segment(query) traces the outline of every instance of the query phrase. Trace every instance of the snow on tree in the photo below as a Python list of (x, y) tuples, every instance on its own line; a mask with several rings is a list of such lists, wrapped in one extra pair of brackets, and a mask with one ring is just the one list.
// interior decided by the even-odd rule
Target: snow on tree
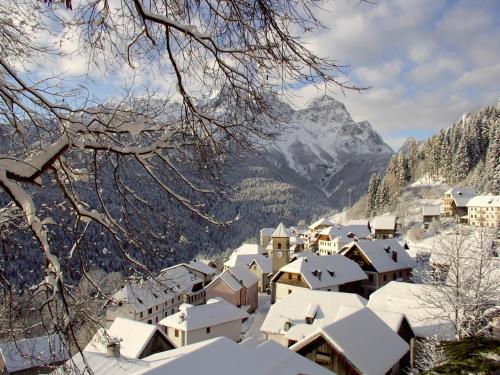
[[(31, 302), (29, 310), (39, 312), (39, 320), (25, 321), (29, 328), (44, 326), (50, 331), (74, 337), (75, 307), (81, 303), (64, 277), (73, 273), (81, 275), (90, 282), (88, 255), (81, 247), (88, 231), (100, 226), (115, 242), (118, 253), (112, 255), (127, 260), (130, 272), (151, 275), (141, 258), (163, 255), (147, 243), (160, 240), (167, 235), (179, 238), (184, 234), (176, 232), (175, 216), (156, 211), (155, 198), (168, 200), (172, 209), (189, 213), (192, 220), (222, 225), (231, 223), (215, 216), (207, 203), (208, 197), (223, 198), (229, 190), (220, 173), (227, 160), (272, 138), (284, 120), (269, 99), (279, 88), (284, 95), (293, 84), (316, 82), (326, 88), (357, 89), (334, 78), (344, 73), (333, 62), (315, 54), (303, 41), (310, 31), (322, 27), (312, 11), (318, 4), (309, 0), (258, 3), (229, 1), (202, 2), (187, 0), (181, 2), (125, 0), (112, 5), (105, 0), (35, 2), (23, 0), (0, 3), (0, 186), (2, 207), (18, 207), (9, 225), (25, 228), (35, 239), (46, 264), (44, 277), (29, 289), (21, 300)], [(132, 78), (124, 83), (125, 88), (105, 103), (86, 89), (91, 80), (88, 75), (67, 77), (64, 73), (52, 74), (55, 64), (72, 64), (70, 53), (62, 46), (68, 40), (73, 41), (89, 72), (100, 71), (101, 86), (116, 78), (115, 72), (130, 72), (131, 77), (150, 76), (175, 92), (174, 99), (155, 94), (156, 86), (137, 87)], [(1, 287), (12, 307), (6, 321), (22, 321), (25, 308), (18, 300), (15, 282), (24, 276), (9, 267), (8, 257), (1, 271)], [(50, 226), (61, 226), (69, 235), (60, 241), (70, 242), (68, 248), (57, 246)], [(28, 258), (28, 248), (18, 249), (4, 242), (4, 253)], [(140, 180), (141, 190), (133, 190), (130, 180)], [(43, 195), (49, 185), (58, 193), (53, 196)], [(146, 199), (150, 189), (156, 189), (161, 195)], [(97, 294), (107, 299), (106, 293), (95, 284)], [(155, 231), (150, 224), (152, 220), (162, 222), (153, 228), (168, 228)], [(51, 217), (57, 210), (60, 220), (56, 221)]]
[(495, 232), (487, 228), (472, 229), (468, 227), (460, 227), (454, 234), (447, 233), (439, 236), (433, 248), (429, 266), (414, 272), (415, 279), (431, 286), (432, 293), (428, 293), (419, 297), (426, 305), (436, 310), (439, 318), (449, 322), (454, 329), (454, 334), (457, 340), (467, 337), (479, 336), (488, 334), (488, 323), (491, 318), (492, 308), (499, 303), (498, 298), (500, 291), (500, 259), (495, 252), (494, 246)]
[(500, 128), (496, 127), (495, 131), (493, 133), (493, 137), (491, 140), (487, 156), (487, 162), (486, 167), (487, 171), (487, 175), (492, 177), (487, 186), (487, 189), (492, 193), (496, 195), (500, 194), (500, 132)]
[(387, 209), (391, 206), (391, 202), (393, 202), (396, 200), (391, 200), (390, 190), (388, 186), (388, 183), (386, 178), (385, 178), (381, 181), (377, 196), (377, 209), (381, 212), (382, 212)]
[(370, 179), (367, 196), (367, 206), (366, 213), (367, 217), (373, 216), (377, 213), (378, 205), (378, 196), (380, 181), (380, 177), (378, 173), (373, 173)]
[(457, 151), (454, 159), (454, 163), (455, 167), (454, 172), (454, 182), (456, 183), (463, 180), (467, 175), (469, 171), (471, 166), (467, 140), (468, 132), (463, 132), (461, 139), (458, 145)]

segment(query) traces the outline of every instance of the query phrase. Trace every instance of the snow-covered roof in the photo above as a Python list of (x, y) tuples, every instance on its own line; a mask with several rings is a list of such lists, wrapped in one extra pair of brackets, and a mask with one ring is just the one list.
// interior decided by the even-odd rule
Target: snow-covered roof
[(368, 375), (383, 375), (395, 365), (409, 350), (409, 345), (383, 322), (374, 312), (366, 307), (351, 313), (348, 307), (345, 312), (342, 306), (338, 314), (345, 316), (294, 345), (290, 349), (297, 351), (321, 335), (333, 346), (356, 368), (362, 373)]
[[(85, 353), (86, 362), (95, 375), (110, 375), (135, 374), (152, 375), (175, 374), (196, 374), (201, 373), (213, 375), (283, 375), (298, 374), (331, 375), (331, 372), (302, 356), (277, 343), (270, 341), (248, 345), (240, 345), (225, 337), (216, 338), (181, 347), (177, 349), (157, 353), (143, 359), (134, 359), (116, 358), (96, 353)], [(80, 373), (86, 367), (82, 357), (78, 353), (73, 359), (76, 369), (58, 369), (56, 374), (73, 374)]]
[(256, 244), (250, 244), (246, 243), (248, 244), (243, 244), (239, 247), (233, 251), (232, 255), (234, 254), (243, 255), (247, 255), (251, 254), (254, 255), (259, 254), (263, 254), (264, 250), (260, 245)]
[(237, 265), (237, 266), (229, 268), (214, 278), (211, 283), (207, 285), (207, 288), (219, 280), (223, 281), (227, 286), (235, 292), (239, 291), (243, 287), (247, 288), (257, 283), (259, 281), (254, 274), (244, 265)]
[(267, 274), (272, 273), (272, 260), (269, 258), (262, 255), (258, 255), (260, 256), (255, 256), (252, 260), (249, 265), (249, 267), (254, 263), (258, 265), (258, 266), (262, 271), (263, 273)]
[(159, 323), (161, 325), (180, 329), (184, 331), (190, 331), (213, 326), (237, 320), (243, 320), (249, 316), (246, 312), (221, 298), (219, 299), (210, 299), (206, 304), (195, 306), (183, 304), (179, 309), (180, 311), (161, 320)]
[(154, 325), (119, 317), (116, 317), (109, 329), (100, 328), (83, 351), (88, 352), (92, 352), (106, 354), (107, 350), (106, 346), (111, 338), (120, 340), (120, 354), (125, 357), (130, 358), (139, 358), (146, 346), (157, 331), (168, 340), (160, 330)]
[[(371, 310), (382, 320), (395, 332), (398, 333), (400, 329), (402, 323), (404, 319), (407, 319), (403, 313), (392, 311), (388, 311), (374, 308), (370, 307)], [(411, 323), (410, 326), (411, 329)]]
[(366, 219), (353, 219), (355, 220), (350, 220), (348, 223), (348, 225), (362, 225), (366, 227), (368, 226), (369, 221)]
[(473, 198), (476, 194), (473, 188), (469, 187), (454, 187), (445, 192), (445, 194), (450, 194), (454, 200), (457, 207), (465, 207), (471, 198)]
[(378, 216), (373, 220), (373, 224), (372, 226), (373, 230), (394, 230), (396, 226), (396, 217), (392, 215), (380, 215), (382, 216)]
[(243, 265), (249, 267), (254, 261), (257, 263), (264, 273), (268, 273), (272, 272), (272, 263), (271, 259), (261, 254), (245, 254), (233, 253), (230, 257), (224, 264), (225, 266), (230, 267), (234, 267), (239, 265)]
[(236, 292), (243, 288), (243, 286), (231, 273), (226, 271), (221, 274), (212, 281), (213, 282), (208, 285), (209, 286), (213, 283), (218, 279), (219, 279), (225, 283), (229, 288), (235, 292)]
[(128, 304), (137, 312), (142, 311), (150, 307), (160, 304), (169, 299), (179, 294), (187, 293), (191, 293), (194, 286), (204, 282), (200, 278), (192, 274), (189, 269), (185, 264), (181, 264), (162, 270), (156, 280), (150, 279), (140, 282), (132, 282), (124, 286), (116, 292), (112, 297), (116, 300)]
[(324, 235), (329, 236), (332, 240), (338, 237), (342, 239), (346, 240), (353, 237), (360, 238), (368, 238), (371, 234), (367, 227), (363, 225), (354, 225), (344, 226), (337, 224), (332, 226), (324, 228), (320, 231), (320, 235)]
[(320, 218), (320, 219), (313, 223), (309, 226), (309, 229), (314, 230), (318, 227), (321, 226), (331, 226), (335, 224), (328, 219), (326, 218)]
[(425, 301), (424, 296), (435, 294), (431, 285), (416, 284), (392, 281), (371, 294), (368, 303), (368, 307), (378, 310), (397, 312), (404, 314), (410, 323), (416, 336), (421, 337), (427, 337), (436, 334), (443, 340), (449, 340), (454, 338), (454, 331), (452, 326), (447, 319), (442, 317), (443, 312), (439, 309), (428, 305)]
[[(348, 248), (342, 251), (342, 254), (347, 254), (353, 247), (357, 246), (376, 270), (378, 272), (387, 272), (407, 268), (412, 268), (416, 266), (415, 262), (396, 239), (380, 239), (378, 240), (359, 240), (351, 243)], [(397, 252), (397, 257), (394, 259), (393, 252)]]
[(277, 281), (281, 273), (286, 272), (300, 274), (311, 289), (317, 289), (340, 285), (351, 282), (367, 279), (366, 275), (358, 264), (342, 255), (335, 254), (326, 256), (302, 256), (281, 268), (277, 274), (273, 277), (273, 281)]
[(468, 207), (480, 207), (484, 208), (491, 207), (500, 207), (500, 195), (485, 195), (481, 196), (477, 196), (470, 199), (466, 205)]
[(215, 275), (217, 273), (217, 269), (212, 267), (211, 267), (205, 263), (200, 261), (193, 261), (184, 264), (188, 267), (192, 269), (209, 276)]
[[(285, 335), (288, 339), (298, 341), (308, 336), (312, 333), (336, 320), (340, 307), (344, 305), (355, 306), (359, 308), (366, 306), (367, 302), (363, 297), (353, 293), (349, 293), (307, 290), (306, 289), (295, 291), (289, 295), (272, 305), (265, 319), (261, 328), (261, 332), (270, 333), (281, 334)], [(315, 315), (312, 324), (306, 324), (306, 318), (309, 315)], [(285, 324), (290, 322), (290, 328), (286, 331)]]
[(441, 206), (439, 205), (423, 205), (422, 208), (422, 215), (425, 216), (440, 216), (441, 212)]
[(230, 272), (233, 276), (235, 278), (245, 287), (247, 288), (253, 285), (258, 282), (257, 278), (252, 272), (248, 270), (248, 268), (242, 265), (240, 265), (228, 269), (226, 272)]
[(289, 232), (283, 223), (280, 223), (273, 233), (272, 232), (272, 237), (275, 238), (281, 238), (290, 237), (290, 233)]
[(67, 343), (56, 334), (51, 335), (19, 340), (0, 344), (0, 354), (5, 364), (5, 368), (9, 373), (29, 369), (35, 367), (43, 366), (67, 360), (69, 357), (69, 353)]
[(264, 228), (260, 229), (260, 235), (265, 236), (272, 236), (273, 231), (274, 233), (275, 228)]
[(190, 269), (184, 264), (180, 264), (166, 269), (162, 270), (158, 278), (161, 283), (177, 291), (190, 293), (194, 286), (203, 282), (203, 280), (191, 273)]

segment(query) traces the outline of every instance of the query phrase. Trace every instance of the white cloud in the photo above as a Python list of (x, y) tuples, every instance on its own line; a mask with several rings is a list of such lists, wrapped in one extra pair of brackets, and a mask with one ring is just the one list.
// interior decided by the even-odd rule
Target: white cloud
[(402, 70), (402, 64), (401, 60), (397, 59), (380, 65), (374, 66), (364, 66), (354, 69), (353, 73), (360, 79), (363, 85), (375, 86), (386, 85), (394, 82), (399, 76)]

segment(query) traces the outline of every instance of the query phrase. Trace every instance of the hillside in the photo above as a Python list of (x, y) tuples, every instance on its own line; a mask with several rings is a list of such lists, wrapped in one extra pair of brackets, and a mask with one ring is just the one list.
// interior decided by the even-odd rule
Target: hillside
[[(392, 151), (367, 122), (355, 123), (342, 103), (328, 97), (317, 98), (304, 110), (295, 111), (275, 97), (270, 98), (280, 115), (288, 120), (275, 139), (261, 149), (259, 153), (240, 152), (235, 154), (234, 160), (225, 160), (222, 177), (233, 190), (229, 195), (204, 197), (207, 212), (222, 220), (238, 219), (230, 226), (217, 227), (195, 217), (172, 200), (146, 175), (130, 174), (126, 170), (134, 170), (134, 162), (120, 172), (120, 179), (127, 182), (131, 192), (136, 192), (163, 216), (158, 218), (150, 209), (142, 208), (130, 215), (124, 210), (129, 204), (124, 196), (115, 193), (112, 169), (112, 165), (103, 164), (102, 181), (105, 187), (103, 197), (107, 206), (140, 245), (138, 250), (127, 249), (134, 258), (155, 270), (190, 259), (201, 253), (210, 256), (238, 246), (244, 241), (257, 235), (259, 229), (265, 226), (273, 226), (281, 222), (291, 225), (303, 220), (309, 222), (325, 212), (343, 208), (348, 202), (347, 189), (351, 189), (353, 200), (365, 194), (370, 174), (384, 170)], [(52, 235), (51, 242), (55, 252), (61, 256), (67, 268), (66, 281), (79, 280), (80, 260), (78, 250), (85, 254), (86, 269), (100, 268), (106, 271), (125, 270), (130, 273), (133, 269), (123, 258), (111, 235), (95, 224), (90, 225), (76, 252), (72, 252), (75, 222), (67, 219), (66, 213), (71, 207), (57, 205), (49, 214), (59, 225), (51, 226)], [(19, 281), (25, 286), (41, 275), (33, 275), (41, 270), (38, 244), (22, 228), (5, 237), (5, 246), (10, 248), (9, 259), (0, 259), (3, 262), (12, 262), (12, 266), (6, 267), (10, 276), (17, 272), (25, 276)], [(52, 179), (46, 175), (43, 190), (32, 189), (35, 201), (43, 194), (43, 200), (63, 201)], [(99, 201), (89, 182), (83, 178), (75, 185), (84, 200), (99, 207)], [(229, 110), (220, 94), (206, 102), (217, 110)], [(31, 257), (20, 256), (27, 250)]]
[(500, 194), (500, 106), (485, 107), (476, 112), (463, 114), (460, 119), (447, 129), (442, 130), (437, 134), (420, 143), (411, 138), (398, 153), (392, 156), (384, 175), (372, 174), (368, 191), (367, 214), (372, 215), (393, 208), (398, 198), (407, 186), (434, 186), (442, 184), (449, 185), (470, 185), (479, 193), (487, 193)]

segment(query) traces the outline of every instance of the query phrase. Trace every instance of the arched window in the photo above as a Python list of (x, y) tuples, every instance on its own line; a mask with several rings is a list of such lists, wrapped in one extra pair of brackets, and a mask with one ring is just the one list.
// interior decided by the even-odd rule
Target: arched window
[(282, 247), (281, 243), (278, 243), (277, 248), (280, 250)]

